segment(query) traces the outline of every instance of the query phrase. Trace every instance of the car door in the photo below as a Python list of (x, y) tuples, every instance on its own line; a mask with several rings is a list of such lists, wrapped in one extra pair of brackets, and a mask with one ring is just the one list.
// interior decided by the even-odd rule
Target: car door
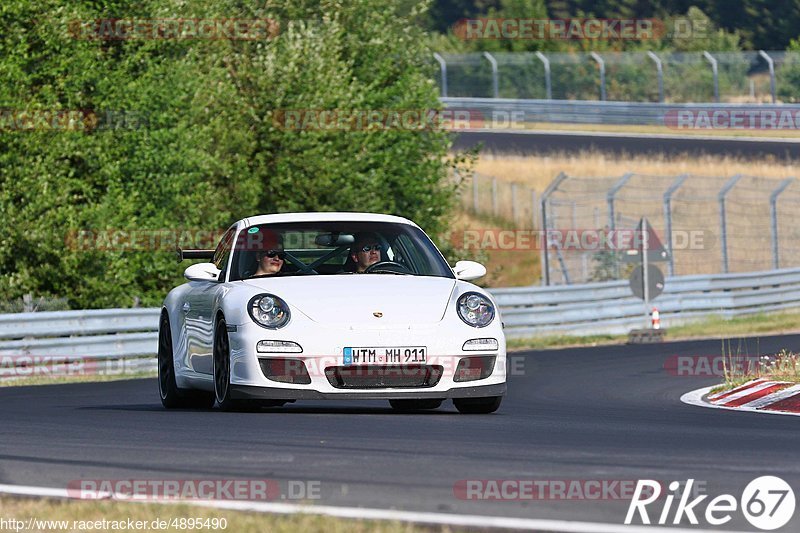
[(215, 252), (213, 261), (215, 265), (221, 272), (219, 281), (194, 281), (189, 283), (193, 285), (184, 304), (188, 344), (189, 365), (194, 372), (211, 375), (213, 371), (213, 333), (214, 323), (213, 308), (216, 294), (221, 290), (225, 277), (227, 264), (233, 244), (236, 226), (229, 229), (223, 236)]

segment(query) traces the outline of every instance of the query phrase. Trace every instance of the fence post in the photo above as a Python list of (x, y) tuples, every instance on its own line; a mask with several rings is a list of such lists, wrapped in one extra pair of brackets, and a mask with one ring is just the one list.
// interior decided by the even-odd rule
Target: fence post
[(538, 51), (535, 53), (538, 59), (539, 58), (543, 65), (545, 73), (545, 77), (546, 99), (552, 100), (552, 88), (551, 71), (549, 59), (541, 52)]
[(441, 78), (441, 97), (447, 97), (447, 68), (445, 59), (441, 55), (437, 53), (433, 53), (434, 58), (436, 59), (440, 66)]
[(473, 173), (473, 188), (472, 192), (473, 198), (473, 212), (478, 215), (479, 211), (479, 173)]
[(541, 255), (542, 277), (542, 284), (547, 286), (550, 284), (549, 267), (549, 245), (547, 232), (548, 228), (547, 221), (547, 203), (550, 197), (557, 189), (564, 180), (568, 177), (565, 173), (561, 172), (557, 176), (541, 195), (542, 235), (542, 251)]
[(770, 79), (770, 85), (772, 104), (776, 103), (776, 82), (775, 75), (774, 62), (772, 58), (763, 50), (759, 50), (759, 55), (766, 60), (769, 69)]
[(488, 52), (484, 51), (483, 54), (489, 61), (491, 65), (492, 71), (493, 98), (499, 98), (498, 72), (498, 67), (496, 59)]
[(718, 194), (718, 198), (720, 213), (721, 253), (722, 251), (722, 271), (727, 274), (729, 272), (727, 238), (726, 216), (725, 203), (725, 198), (728, 193), (744, 175), (741, 174), (737, 174), (727, 181)]
[(492, 213), (494, 217), (498, 217), (498, 203), (497, 182), (497, 178), (493, 176), (492, 179)]
[(516, 194), (517, 184), (513, 182), (511, 184), (511, 197), (512, 217), (512, 221), (516, 226), (517, 220), (517, 209)]
[(708, 60), (712, 67), (714, 95), (714, 101), (718, 103), (719, 101), (719, 90), (718, 67), (718, 61), (707, 51), (703, 52), (704, 57)]
[(533, 189), (531, 189), (531, 220), (532, 224), (531, 229), (535, 229), (537, 227), (538, 219), (537, 206), (536, 195), (536, 191)]
[(779, 269), (779, 242), (777, 216), (777, 200), (779, 195), (795, 180), (792, 176), (782, 181), (778, 187), (771, 192), (770, 199), (771, 229), (773, 266), (774, 269)]
[(674, 276), (674, 257), (672, 247), (672, 227), (671, 204), (672, 197), (676, 191), (680, 188), (689, 175), (683, 174), (676, 179), (665, 192), (663, 196), (663, 205), (665, 221), (665, 238), (667, 241), (666, 245), (669, 253), (668, 266), (669, 276)]
[(593, 59), (597, 62), (599, 67), (600, 81), (600, 96), (601, 101), (606, 101), (606, 84), (605, 67), (605, 63), (601, 56), (595, 52), (591, 52), (590, 54)]
[(657, 70), (658, 89), (659, 97), (659, 102), (662, 103), (665, 101), (664, 89), (663, 74), (663, 67), (662, 62), (658, 56), (652, 51), (648, 51), (647, 54), (654, 62), (656, 66)]
[(615, 230), (615, 197), (618, 192), (629, 180), (634, 174), (632, 173), (626, 173), (611, 187), (607, 193), (607, 202), (609, 214), (609, 228), (611, 231)]

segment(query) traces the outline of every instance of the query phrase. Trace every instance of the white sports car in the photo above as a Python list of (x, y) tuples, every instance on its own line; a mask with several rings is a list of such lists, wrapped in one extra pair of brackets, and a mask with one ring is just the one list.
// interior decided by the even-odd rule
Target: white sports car
[(213, 261), (190, 265), (183, 274), (190, 281), (170, 291), (164, 302), (160, 318), (158, 358), (160, 399), (166, 408), (212, 407), (216, 401), (224, 411), (281, 405), (300, 399), (387, 399), (395, 410), (437, 409), (448, 398), (461, 413), (494, 413), (506, 391), (506, 343), (497, 306), (488, 293), (467, 281), (482, 277), (487, 270), (477, 262), (460, 261), (452, 269), (427, 235), (415, 223), (401, 217), (361, 213), (294, 213), (256, 216), (238, 221), (225, 232), (215, 250), (179, 250), (181, 259), (205, 259)]

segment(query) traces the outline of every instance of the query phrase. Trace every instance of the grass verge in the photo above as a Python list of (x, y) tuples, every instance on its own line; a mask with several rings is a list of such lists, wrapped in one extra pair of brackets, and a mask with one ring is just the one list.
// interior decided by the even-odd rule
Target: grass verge
[[(800, 310), (791, 312), (767, 313), (731, 319), (720, 317), (712, 317), (699, 322), (670, 328), (666, 331), (665, 338), (670, 341), (697, 338), (723, 338), (767, 334), (779, 335), (800, 331)], [(561, 335), (510, 339), (507, 346), (511, 350), (521, 350), (593, 346), (625, 343), (628, 335), (605, 335), (577, 336)]]
[(58, 384), (70, 383), (93, 382), (104, 382), (124, 380), (157, 377), (157, 371), (142, 371), (140, 372), (130, 372), (115, 374), (99, 375), (101, 374), (87, 375), (63, 376), (42, 375), (26, 377), (12, 378), (8, 378), (0, 380), (0, 387), (24, 386)]
[[(409, 533), (439, 531), (452, 531), (445, 528), (423, 527), (401, 522), (375, 521), (343, 519), (309, 514), (282, 515), (222, 510), (182, 504), (135, 503), (112, 501), (86, 501), (22, 498), (2, 496), (0, 500), (4, 520), (14, 519), (23, 522), (23, 528), (27, 527), (29, 519), (39, 520), (38, 527), (34, 521), (33, 531), (64, 530), (68, 531), (109, 530), (119, 529), (108, 526), (111, 521), (125, 524), (120, 529), (126, 529), (127, 520), (144, 523), (146, 527), (134, 529), (138, 531), (226, 531), (240, 533), (258, 533), (265, 531), (280, 533), (293, 533), (297, 531), (336, 533), (364, 532)], [(175, 525), (179, 527), (181, 519), (192, 519), (210, 527), (195, 528), (183, 527), (154, 528), (153, 520), (170, 521), (178, 519)], [(224, 518), (226, 528), (221, 527)], [(104, 519), (107, 524), (102, 528)], [(52, 521), (49, 525), (44, 521)]]

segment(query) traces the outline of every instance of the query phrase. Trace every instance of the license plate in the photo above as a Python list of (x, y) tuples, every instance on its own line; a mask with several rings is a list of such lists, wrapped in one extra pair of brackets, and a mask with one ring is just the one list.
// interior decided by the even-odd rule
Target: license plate
[(345, 347), (343, 351), (343, 365), (368, 364), (402, 364), (423, 363), (427, 363), (427, 347)]

